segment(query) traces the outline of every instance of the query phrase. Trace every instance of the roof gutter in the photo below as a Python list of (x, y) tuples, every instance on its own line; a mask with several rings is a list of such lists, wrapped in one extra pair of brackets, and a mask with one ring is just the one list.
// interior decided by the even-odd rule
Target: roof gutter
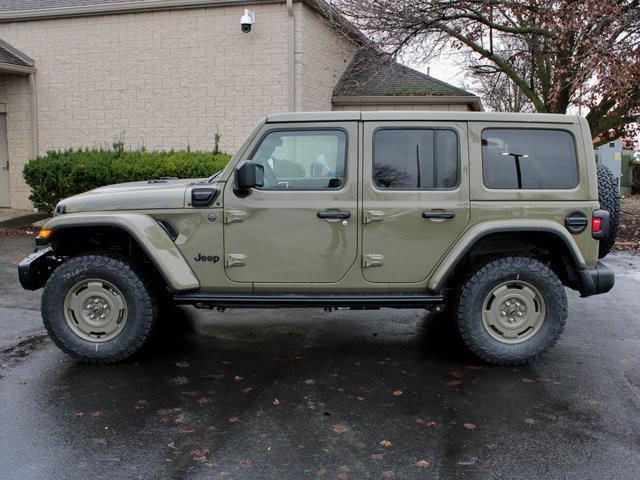
[(173, 9), (198, 8), (210, 6), (229, 6), (262, 3), (281, 3), (285, 0), (145, 0), (143, 1), (127, 1), (119, 3), (108, 3), (96, 5), (88, 5), (30, 10), (0, 12), (0, 22), (6, 22), (28, 20), (35, 20), (83, 16), (100, 15)]
[(384, 96), (333, 96), (332, 101), (333, 105), (361, 105), (384, 104), (404, 105), (423, 104), (465, 104), (470, 106), (473, 111), (484, 111), (480, 98), (473, 95), (447, 96), (397, 96), (388, 95)]

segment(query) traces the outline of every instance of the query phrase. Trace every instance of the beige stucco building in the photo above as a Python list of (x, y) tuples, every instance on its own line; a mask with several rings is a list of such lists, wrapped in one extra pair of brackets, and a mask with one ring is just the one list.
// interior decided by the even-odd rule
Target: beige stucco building
[[(478, 97), (391, 62), (382, 76), (379, 68), (370, 69), (360, 66), (366, 41), (318, 0), (273, 0), (253, 1), (213, 0), (3, 0), (0, 21), (0, 207), (30, 209), (29, 190), (22, 177), (22, 167), (30, 159), (52, 149), (107, 146), (122, 135), (127, 146), (154, 149), (187, 148), (198, 150), (213, 149), (214, 133), (220, 132), (222, 149), (232, 153), (259, 118), (274, 112), (341, 109), (448, 109), (481, 110)], [(239, 22), (245, 8), (253, 10), (257, 18), (250, 33), (242, 33)]]

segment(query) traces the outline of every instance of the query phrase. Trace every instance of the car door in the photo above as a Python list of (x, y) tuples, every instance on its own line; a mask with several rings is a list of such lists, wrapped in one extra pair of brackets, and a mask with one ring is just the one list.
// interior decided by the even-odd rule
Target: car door
[(467, 126), (465, 122), (367, 122), (364, 127), (364, 156), (362, 180), (363, 190), (363, 276), (369, 282), (415, 283), (425, 280), (445, 253), (462, 233), (469, 222), (470, 211), (469, 198)]
[(256, 284), (282, 284), (283, 291), (292, 288), (291, 284), (299, 284), (301, 289), (313, 283), (330, 283), (339, 281), (357, 261), (358, 174), (357, 169), (358, 153), (357, 122), (327, 122), (323, 123), (279, 124), (266, 124), (244, 156), (264, 167), (264, 186), (252, 189), (247, 197), (234, 191), (233, 178), (226, 184), (224, 220), (225, 270), (229, 279), (239, 282), (252, 282)]

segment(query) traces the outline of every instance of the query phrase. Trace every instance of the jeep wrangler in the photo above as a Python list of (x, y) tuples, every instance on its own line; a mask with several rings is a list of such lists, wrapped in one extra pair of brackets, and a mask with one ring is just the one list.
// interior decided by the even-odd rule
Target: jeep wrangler
[(566, 325), (567, 307), (566, 287), (579, 291), (583, 297), (610, 291), (615, 280), (612, 272), (598, 261), (611, 250), (618, 225), (619, 199), (615, 178), (595, 161), (588, 124), (584, 118), (569, 115), (460, 112), (329, 112), (274, 114), (259, 123), (224, 170), (205, 179), (178, 180), (166, 178), (102, 187), (62, 200), (36, 240), (37, 251), (19, 264), (19, 278), (24, 289), (42, 288), (42, 318), (49, 335), (62, 350), (84, 362), (107, 363), (123, 360), (138, 350), (148, 338), (165, 301), (221, 311), (229, 307), (422, 308), (441, 313), (453, 323), (467, 347), (484, 361), (508, 366), (536, 360), (554, 345)]

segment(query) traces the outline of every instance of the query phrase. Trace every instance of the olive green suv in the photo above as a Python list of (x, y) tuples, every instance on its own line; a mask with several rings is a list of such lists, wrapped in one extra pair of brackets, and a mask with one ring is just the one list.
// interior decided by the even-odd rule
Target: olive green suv
[(485, 361), (501, 364), (522, 364), (542, 356), (558, 339), (567, 322), (566, 286), (586, 296), (607, 292), (614, 284), (613, 273), (597, 260), (610, 251), (617, 230), (619, 203), (616, 181), (606, 169), (596, 165), (589, 128), (584, 118), (563, 115), (460, 112), (329, 112), (276, 114), (261, 120), (224, 170), (204, 179), (181, 180), (166, 178), (104, 187), (62, 200), (36, 240), (38, 250), (19, 265), (20, 280), (25, 289), (43, 288), (42, 317), (50, 336), (62, 350), (82, 360), (97, 363), (117, 362), (133, 354), (147, 339), (166, 300), (221, 311), (230, 307), (425, 308), (451, 320), (468, 348)]

